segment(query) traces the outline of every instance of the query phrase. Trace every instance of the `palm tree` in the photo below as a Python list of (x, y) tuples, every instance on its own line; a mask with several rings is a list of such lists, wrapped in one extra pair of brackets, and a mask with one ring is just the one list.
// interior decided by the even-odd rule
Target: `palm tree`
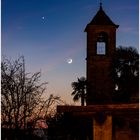
[(86, 79), (85, 77), (80, 77), (82, 78), (77, 78), (78, 81), (76, 82), (72, 82), (72, 84), (71, 84), (73, 89), (73, 93), (72, 91), (71, 95), (74, 96), (73, 99), (74, 101), (78, 101), (81, 97), (81, 106), (84, 106), (84, 104), (86, 100), (86, 82), (87, 84)]
[(136, 49), (131, 47), (120, 47), (118, 48), (117, 49), (115, 55), (113, 56), (112, 71), (113, 69), (112, 74), (114, 82), (114, 83), (116, 86), (117, 87), (115, 93), (117, 93), (114, 98), (116, 98), (117, 102), (131, 102), (131, 97), (136, 96), (138, 96), (137, 95), (139, 91), (139, 55)]

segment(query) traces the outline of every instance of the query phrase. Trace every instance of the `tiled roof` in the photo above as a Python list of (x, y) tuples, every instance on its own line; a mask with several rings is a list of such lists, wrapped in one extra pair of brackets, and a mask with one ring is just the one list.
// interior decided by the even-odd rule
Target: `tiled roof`
[(94, 17), (91, 21), (87, 26), (90, 25), (112, 25), (116, 27), (117, 29), (119, 25), (117, 25), (114, 23), (113, 22), (106, 14), (102, 8), (102, 6), (100, 6), (100, 8)]

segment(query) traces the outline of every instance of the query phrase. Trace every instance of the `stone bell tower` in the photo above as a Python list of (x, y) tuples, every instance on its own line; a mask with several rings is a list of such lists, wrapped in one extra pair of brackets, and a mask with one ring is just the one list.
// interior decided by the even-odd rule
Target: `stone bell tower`
[(115, 87), (113, 84), (110, 74), (110, 67), (111, 59), (112, 55), (116, 49), (116, 29), (120, 26), (115, 24), (114, 24), (108, 16), (107, 16), (102, 7), (102, 3), (100, 3), (100, 5), (99, 9), (94, 17), (89, 24), (88, 23), (85, 29), (85, 32), (87, 32), (87, 59), (86, 57), (87, 63), (87, 79), (88, 83), (87, 92), (87, 105), (98, 104), (103, 104), (110, 103), (111, 101), (110, 96), (112, 93)]

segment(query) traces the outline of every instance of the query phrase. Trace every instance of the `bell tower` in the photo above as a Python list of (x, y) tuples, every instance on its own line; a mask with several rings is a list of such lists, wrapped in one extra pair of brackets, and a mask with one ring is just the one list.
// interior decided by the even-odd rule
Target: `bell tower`
[(86, 27), (84, 32), (87, 32), (87, 56), (86, 61), (87, 59), (87, 79), (88, 83), (87, 92), (87, 105), (98, 104), (104, 104), (112, 102), (110, 96), (115, 88), (112, 81), (110, 74), (110, 67), (111, 59), (112, 55), (116, 49), (116, 29), (120, 26), (115, 24), (114, 24), (111, 19), (107, 16), (102, 7), (102, 3), (100, 3), (100, 5), (99, 9), (96, 14), (91, 21)]

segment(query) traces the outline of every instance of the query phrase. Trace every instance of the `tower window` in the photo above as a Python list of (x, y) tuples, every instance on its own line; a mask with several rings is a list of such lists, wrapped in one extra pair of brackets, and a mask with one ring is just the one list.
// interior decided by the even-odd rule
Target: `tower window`
[(100, 55), (105, 55), (106, 49), (105, 42), (97, 42), (97, 54)]
[(106, 53), (107, 42), (108, 38), (106, 33), (105, 32), (101, 32), (98, 34), (97, 41), (97, 48), (96, 49), (97, 53), (96, 51), (97, 55), (105, 55)]

